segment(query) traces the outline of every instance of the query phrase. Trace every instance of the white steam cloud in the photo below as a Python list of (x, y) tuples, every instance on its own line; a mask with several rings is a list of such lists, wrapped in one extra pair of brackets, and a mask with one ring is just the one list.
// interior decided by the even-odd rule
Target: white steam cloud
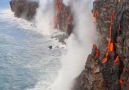
[[(63, 56), (61, 60), (62, 66), (62, 67), (59, 72), (59, 74), (57, 77), (57, 78), (52, 86), (52, 90), (71, 90), (71, 88), (73, 84), (73, 80), (81, 73), (84, 68), (87, 57), (91, 52), (92, 48), (92, 45), (95, 43), (96, 39), (96, 35), (95, 24), (93, 23), (91, 9), (92, 11), (92, 5), (94, 0), (63, 0), (64, 4), (66, 5), (70, 5), (74, 14), (74, 26), (75, 26), (73, 34), (72, 33), (66, 42), (67, 44), (67, 54)], [(54, 1), (52, 0), (39, 0), (40, 6), (37, 11), (38, 11), (36, 17), (36, 25), (41, 33), (45, 35), (51, 35), (53, 31), (53, 25), (54, 7)], [(44, 88), (39, 88), (41, 89), (35, 89), (37, 90), (41, 90)], [(47, 88), (46, 90), (48, 90)]]
[(92, 14), (91, 12), (92, 8), (93, 0), (63, 0), (63, 2), (67, 5), (73, 6), (72, 7), (72, 8), (74, 15), (74, 22), (75, 26), (74, 33), (68, 38), (67, 43), (67, 53), (66, 55), (62, 57), (62, 67), (60, 71), (59, 70), (59, 75), (54, 84), (52, 90), (71, 90), (72, 84), (73, 84), (73, 80), (79, 75), (84, 68), (85, 64), (88, 54), (90, 54), (92, 49), (92, 46), (95, 42), (96, 34), (95, 25), (92, 21)]
[(54, 9), (54, 5), (53, 0), (38, 0), (39, 2), (39, 8), (37, 10), (36, 19), (35, 17), (36, 23), (36, 25), (40, 33), (42, 33), (44, 35), (50, 35), (53, 33), (51, 32), (55, 30), (53, 30), (54, 23), (53, 23)]

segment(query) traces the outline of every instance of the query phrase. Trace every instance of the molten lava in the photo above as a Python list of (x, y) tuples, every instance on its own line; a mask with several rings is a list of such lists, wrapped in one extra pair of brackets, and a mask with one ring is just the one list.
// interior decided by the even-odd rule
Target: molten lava
[(98, 16), (98, 11), (97, 10), (93, 13), (93, 17), (97, 18)]
[(114, 62), (114, 64), (115, 66), (118, 62), (119, 64), (119, 57), (117, 56)]
[(93, 47), (95, 50), (95, 57), (98, 58), (99, 56), (99, 50), (96, 45), (95, 43), (93, 46)]
[(116, 0), (118, 1), (118, 5), (121, 1), (121, 0)]
[(114, 51), (114, 43), (112, 39), (112, 27), (114, 19), (115, 13), (114, 11), (111, 16), (110, 26), (109, 30), (110, 28), (109, 32), (110, 38), (108, 41), (108, 45), (106, 55), (104, 59), (102, 61), (103, 64), (107, 62), (108, 59), (107, 58), (110, 52)]
[(56, 8), (59, 10), (57, 11), (61, 11), (62, 7), (61, 2), (62, 1), (58, 0), (56, 6)]
[(97, 11), (93, 12), (92, 18), (93, 22), (96, 22), (96, 20), (98, 17), (98, 11), (96, 10)]
[(123, 84), (123, 80), (120, 79), (119, 82), (122, 87)]

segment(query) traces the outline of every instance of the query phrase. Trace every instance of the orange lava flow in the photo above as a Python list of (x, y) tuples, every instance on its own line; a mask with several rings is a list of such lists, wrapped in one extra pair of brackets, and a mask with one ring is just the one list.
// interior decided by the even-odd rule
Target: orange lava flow
[(99, 56), (99, 51), (95, 43), (93, 46), (93, 47), (96, 51), (96, 53), (95, 57), (98, 58)]
[(96, 66), (95, 68), (94, 66), (94, 73), (97, 69)]
[(69, 21), (73, 18), (71, 16), (68, 16), (68, 21)]
[(119, 62), (119, 57), (117, 56), (114, 62), (114, 66), (115, 65)]
[(62, 9), (61, 5), (61, 1), (59, 0), (58, 0), (56, 5), (56, 9), (57, 7), (58, 11), (61, 11), (61, 7)]
[(114, 19), (115, 13), (114, 11), (111, 16), (110, 26), (109, 30), (110, 38), (108, 42), (107, 50), (106, 55), (104, 59), (102, 61), (103, 64), (107, 62), (108, 61), (107, 56), (108, 58), (109, 52), (115, 51), (114, 50), (114, 44), (112, 40), (112, 27)]
[(108, 60), (107, 59), (107, 55), (102, 61), (103, 64), (107, 62)]
[(123, 84), (123, 80), (120, 79), (119, 82), (122, 87)]
[(93, 13), (93, 17), (96, 17), (97, 19), (98, 15), (98, 11), (97, 10)]
[(94, 77), (94, 81), (95, 81), (97, 77), (95, 75)]
[(94, 12), (93, 13), (92, 19), (94, 23), (98, 17), (98, 12), (97, 10)]
[(118, 5), (121, 1), (121, 0), (116, 0), (118, 1)]

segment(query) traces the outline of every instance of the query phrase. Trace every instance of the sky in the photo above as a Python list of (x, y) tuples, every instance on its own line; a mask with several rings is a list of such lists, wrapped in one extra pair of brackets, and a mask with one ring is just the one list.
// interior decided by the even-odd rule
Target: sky
[(9, 1), (11, 0), (0, 0), (0, 9), (3, 8), (8, 8), (9, 6)]

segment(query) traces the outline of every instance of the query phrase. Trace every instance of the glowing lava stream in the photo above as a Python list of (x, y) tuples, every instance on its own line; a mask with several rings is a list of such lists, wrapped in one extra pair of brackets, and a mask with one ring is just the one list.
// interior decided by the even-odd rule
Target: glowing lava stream
[[(110, 38), (109, 38), (107, 50), (106, 55), (104, 59), (102, 61), (103, 64), (107, 62), (108, 59), (107, 59), (110, 52), (114, 51), (114, 43), (112, 39), (112, 27), (114, 19), (115, 13), (114, 11), (111, 16), (110, 31), (109, 34), (110, 34)], [(117, 56), (117, 58), (118, 58), (118, 57)]]
[(118, 5), (121, 1), (122, 0), (118, 0)]

